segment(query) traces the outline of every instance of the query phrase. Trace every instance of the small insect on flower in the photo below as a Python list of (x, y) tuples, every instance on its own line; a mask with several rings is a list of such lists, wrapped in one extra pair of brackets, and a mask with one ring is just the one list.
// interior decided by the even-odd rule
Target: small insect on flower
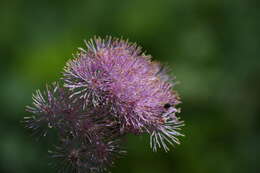
[(165, 68), (157, 62), (153, 61), (150, 55), (145, 55), (137, 45), (121, 39), (108, 37), (104, 39), (96, 38), (86, 43), (87, 49), (85, 50), (81, 48), (79, 53), (71, 60), (69, 60), (64, 70), (64, 75), (63, 79), (65, 83), (65, 87), (69, 88), (73, 93), (71, 97), (80, 98), (84, 99), (87, 105), (92, 103), (94, 107), (102, 105), (108, 105), (111, 115), (116, 117), (120, 121), (122, 133), (132, 133), (136, 134), (147, 133), (151, 134), (151, 145), (154, 151), (159, 147), (163, 147), (167, 152), (168, 148), (166, 144), (180, 143), (176, 137), (182, 135), (178, 132), (183, 124), (177, 117), (176, 113), (178, 113), (176, 106), (180, 103), (179, 97), (173, 89), (174, 83), (167, 74)]

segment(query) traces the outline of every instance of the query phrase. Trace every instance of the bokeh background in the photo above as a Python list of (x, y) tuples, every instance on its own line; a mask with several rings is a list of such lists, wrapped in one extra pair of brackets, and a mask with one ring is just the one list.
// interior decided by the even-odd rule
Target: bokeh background
[(47, 151), (50, 147), (47, 141), (36, 142), (22, 126), (20, 122), (24, 116), (29, 116), (24, 110), (25, 106), (31, 103), (31, 95), (37, 88), (43, 88), (45, 84), (58, 79), (61, 75), (61, 71), (67, 60), (76, 52), (78, 47), (84, 47), (83, 40), (87, 40), (96, 35), (101, 36), (110, 35), (118, 37), (122, 36), (141, 45), (150, 54), (157, 60), (161, 61), (169, 66), (179, 82), (176, 88), (179, 92), (183, 100), (181, 117), (185, 120), (186, 126), (183, 131), (186, 136), (182, 139), (182, 144), (176, 147), (168, 153), (161, 152), (153, 153), (149, 148), (149, 139), (145, 136), (135, 137), (130, 135), (127, 145), (128, 155), (117, 161), (115, 166), (111, 169), (113, 173), (247, 173), (255, 173), (260, 172), (259, 159), (260, 135), (260, 106), (260, 83), (259, 79), (260, 65), (259, 53), (260, 43), (260, 22), (259, 1), (247, 0), (131, 0), (81, 0), (77, 1), (63, 0), (42, 1), (34, 0), (1, 0), (0, 7), (0, 111), (0, 173), (52, 173), (57, 172), (51, 167), (47, 165), (50, 161)]

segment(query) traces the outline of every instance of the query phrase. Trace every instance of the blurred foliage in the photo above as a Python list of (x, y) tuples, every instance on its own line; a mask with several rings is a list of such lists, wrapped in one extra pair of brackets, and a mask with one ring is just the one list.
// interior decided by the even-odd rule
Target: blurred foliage
[(260, 44), (259, 1), (251, 0), (135, 0), (128, 1), (120, 0), (81, 0), (77, 1), (61, 0), (44, 1), (32, 0), (1, 0), (0, 5), (0, 69), (1, 93), (0, 108), (1, 112), (0, 123), (0, 173), (51, 173), (56, 171), (48, 166), (49, 160), (47, 152), (48, 146), (46, 141), (38, 142), (34, 141), (20, 123), (23, 117), (29, 114), (24, 111), (25, 105), (31, 104), (31, 93), (38, 88), (42, 88), (48, 82), (52, 82), (61, 76), (60, 72), (68, 59), (77, 51), (77, 47), (84, 47), (83, 39), (87, 40), (95, 35), (103, 36), (108, 35), (127, 38), (143, 46), (145, 50), (156, 59), (166, 64), (172, 69), (172, 73), (180, 83), (177, 88), (183, 100), (181, 117), (186, 121), (184, 132), (187, 136), (182, 139), (182, 145), (176, 147), (169, 153), (159, 152), (154, 154), (149, 148), (149, 142), (147, 136), (134, 137), (130, 135), (126, 147), (129, 152), (127, 156), (116, 162), (116, 166), (111, 169), (113, 173), (125, 172), (130, 173), (224, 173), (252, 173), (260, 172), (259, 159), (260, 150), (259, 124), (260, 56), (259, 49)]

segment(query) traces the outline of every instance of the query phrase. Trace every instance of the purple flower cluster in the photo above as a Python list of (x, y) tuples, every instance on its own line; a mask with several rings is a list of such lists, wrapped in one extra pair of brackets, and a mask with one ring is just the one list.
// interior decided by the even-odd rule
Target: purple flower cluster
[(51, 129), (56, 129), (59, 141), (59, 145), (51, 152), (53, 157), (58, 159), (65, 165), (61, 166), (61, 172), (65, 172), (68, 167), (70, 171), (78, 173), (85, 172), (102, 172), (112, 165), (115, 158), (122, 155), (125, 151), (121, 149), (122, 138), (127, 134), (131, 133), (136, 134), (142, 134), (146, 133), (150, 134), (150, 144), (154, 152), (159, 148), (163, 148), (167, 152), (169, 149), (168, 144), (174, 145), (174, 143), (180, 144), (178, 137), (183, 135), (179, 133), (180, 127), (184, 125), (175, 114), (181, 112), (176, 107), (180, 102), (180, 98), (173, 89), (174, 83), (172, 79), (166, 74), (166, 70), (157, 62), (152, 61), (150, 55), (145, 55), (137, 45), (121, 39), (108, 37), (104, 39), (96, 38), (86, 43), (87, 49), (80, 49), (73, 59), (68, 61), (64, 69), (63, 76), (60, 81), (61, 85), (55, 83), (47, 87), (46, 91), (42, 93), (38, 90), (33, 97), (33, 106), (27, 108), (27, 110), (35, 115), (25, 118), (25, 122), (27, 127), (33, 130), (33, 133), (46, 136)]

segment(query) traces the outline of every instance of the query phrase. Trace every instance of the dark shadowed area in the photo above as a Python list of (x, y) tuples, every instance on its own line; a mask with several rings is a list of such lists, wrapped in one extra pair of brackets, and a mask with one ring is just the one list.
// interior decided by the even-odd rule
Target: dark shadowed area
[(186, 125), (182, 132), (187, 136), (181, 139), (182, 144), (173, 148), (168, 154), (161, 151), (154, 154), (149, 147), (149, 138), (145, 136), (129, 136), (126, 145), (128, 156), (116, 161), (111, 173), (255, 173), (260, 172), (259, 160), (260, 152), (259, 148), (260, 112), (259, 100), (260, 96), (260, 60), (259, 53), (260, 43), (259, 2), (255, 0), (154, 0), (133, 0), (129, 1), (117, 0), (82, 0), (76, 1), (62, 0), (43, 1), (31, 0), (5, 0), (0, 2), (0, 84), (0, 173), (55, 173), (55, 169), (48, 165), (51, 161), (47, 151), (51, 148), (50, 141), (43, 140), (38, 142), (34, 140), (20, 122), (28, 113), (24, 111), (25, 106), (31, 104), (32, 92), (61, 77), (61, 71), (67, 60), (72, 57), (72, 53), (76, 53), (78, 47), (84, 47), (83, 40), (87, 40), (96, 35), (101, 37), (108, 35), (126, 38), (141, 45), (146, 52), (169, 67), (179, 83), (176, 87), (182, 97), (181, 116)]

